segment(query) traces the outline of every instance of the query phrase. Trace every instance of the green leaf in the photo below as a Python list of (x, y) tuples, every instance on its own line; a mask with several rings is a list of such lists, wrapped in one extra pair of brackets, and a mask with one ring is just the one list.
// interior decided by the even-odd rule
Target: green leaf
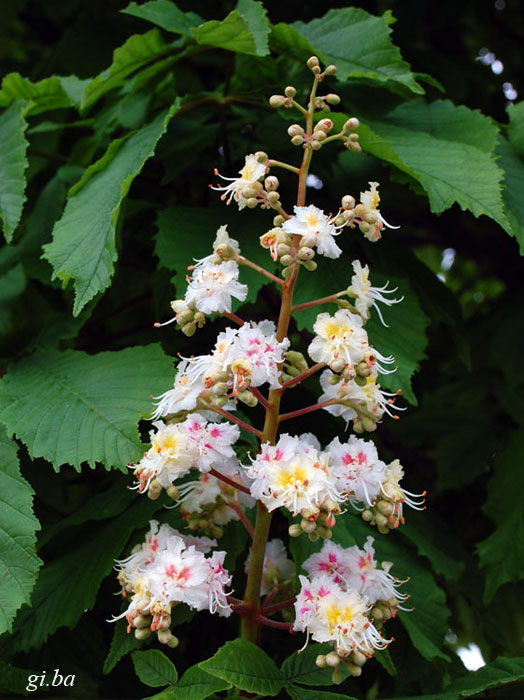
[(242, 53), (254, 55), (266, 55), (267, 51), (262, 38), (262, 31), (257, 27), (256, 36), (252, 33), (253, 21), (255, 14), (251, 8), (249, 21), (236, 10), (229, 13), (223, 21), (212, 20), (200, 25), (193, 33), (198, 44), (214, 46), (238, 53)]
[(382, 122), (367, 121), (359, 127), (360, 142), (364, 150), (387, 162), (409, 175), (421, 184), (429, 198), (431, 211), (439, 214), (456, 203), (464, 210), (468, 210), (476, 216), (487, 215), (497, 222), (507, 231), (509, 227), (503, 208), (501, 189), (503, 171), (499, 168), (491, 154), (496, 132), (491, 122), (477, 112), (461, 107), (457, 107), (448, 101), (437, 101), (428, 105), (421, 100), (415, 100), (395, 108)]
[(175, 700), (203, 700), (211, 695), (231, 688), (231, 683), (215, 676), (207, 673), (197, 665), (188, 669), (177, 684), (176, 688), (172, 689), (173, 694), (170, 696)]
[(117, 664), (122, 658), (142, 645), (141, 641), (136, 639), (134, 633), (127, 633), (127, 621), (123, 620), (115, 623), (113, 636), (107, 656), (104, 662), (103, 671), (104, 675), (110, 673)]
[(380, 651), (376, 651), (373, 658), (380, 663), (385, 670), (392, 676), (396, 676), (398, 672), (394, 662), (388, 649), (385, 649)]
[(151, 411), (150, 395), (161, 393), (171, 380), (172, 364), (157, 344), (90, 356), (82, 352), (70, 350), (64, 352), (41, 350), (11, 366), (0, 385), (0, 417), (10, 433), (15, 433), (26, 445), (32, 457), (43, 457), (54, 464), (55, 469), (68, 462), (79, 470), (82, 462), (87, 462), (92, 466), (99, 462), (125, 470), (125, 465), (141, 456), (142, 449), (136, 426), (139, 419)]
[(35, 83), (17, 73), (9, 73), (3, 78), (0, 90), (0, 106), (9, 106), (14, 100), (22, 99), (28, 101), (26, 115), (36, 115), (43, 112), (72, 107), (78, 104), (82, 92), (89, 81), (80, 79), (75, 76), (52, 76)]
[(490, 602), (498, 588), (505, 583), (512, 581), (524, 580), (524, 511), (514, 511), (488, 538), (480, 542), (477, 546), (481, 567), (486, 568), (486, 584), (484, 598), (486, 603)]
[(149, 686), (156, 687), (175, 684), (178, 679), (178, 674), (175, 667), (168, 657), (162, 651), (155, 649), (144, 651), (136, 651), (132, 653), (132, 658), (135, 671), (142, 683)]
[(518, 154), (513, 144), (500, 136), (496, 151), (499, 157), (497, 163), (504, 173), (502, 197), (506, 216), (510, 225), (510, 230), (506, 229), (509, 233), (515, 237), (520, 247), (520, 253), (524, 255), (524, 201), (522, 194), (524, 187), (524, 161)]
[(356, 700), (353, 696), (349, 696), (341, 693), (306, 689), (289, 683), (290, 684), (286, 684), (286, 689), (293, 700)]
[(56, 223), (53, 232), (53, 242), (44, 246), (44, 256), (54, 267), (53, 278), (58, 278), (66, 282), (72, 277), (75, 285), (75, 298), (73, 315), (77, 316), (85, 305), (98, 293), (103, 291), (109, 286), (117, 257), (116, 242), (116, 227), (122, 203), (133, 181), (141, 171), (145, 163), (154, 153), (156, 145), (164, 133), (178, 106), (177, 102), (171, 109), (159, 115), (154, 121), (128, 136), (112, 142), (104, 156), (88, 168), (81, 179), (69, 190), (68, 199), (62, 218)]
[(517, 154), (524, 158), (524, 100), (518, 103), (509, 107), (507, 111), (509, 116), (508, 137)]
[[(85, 610), (94, 608), (98, 590), (103, 579), (112, 573), (115, 561), (121, 554), (132, 532), (138, 527), (146, 526), (158, 505), (146, 499), (137, 499), (134, 505), (117, 518), (102, 526), (87, 526), (81, 530), (70, 544), (70, 549), (65, 548), (58, 557), (43, 566), (32, 596), (32, 608), (22, 608), (15, 621), (15, 634), (12, 641), (14, 650), (26, 650), (33, 647), (39, 647), (59, 628), (64, 626), (74, 628)], [(114, 608), (111, 612), (118, 613), (118, 603), (115, 597)]]
[(38, 569), (42, 563), (35, 552), (36, 538), (35, 532), (41, 528), (33, 513), (32, 500), (34, 492), (29, 484), (21, 475), (17, 455), (17, 445), (7, 437), (4, 427), (0, 425), (0, 489), (2, 505), (0, 512), (0, 579), (2, 583), (0, 590), (0, 633), (11, 630), (16, 611), (25, 603), (29, 604), (32, 590), (36, 581)]
[(175, 3), (170, 0), (151, 0), (141, 5), (137, 5), (136, 2), (132, 2), (120, 12), (146, 20), (158, 26), (167, 31), (186, 36), (192, 36), (191, 30), (201, 24), (203, 21), (201, 17), (195, 13), (191, 12), (184, 12), (178, 9)]
[(253, 36), (256, 48), (256, 54), (259, 56), (264, 56), (269, 54), (268, 38), (271, 30), (269, 21), (267, 17), (267, 11), (264, 7), (263, 3), (258, 0), (238, 0), (237, 4), (235, 9), (246, 19), (249, 30)]
[(0, 219), (5, 237), (9, 244), (21, 218), (23, 206), (26, 199), (25, 192), (26, 185), (25, 172), (28, 165), (26, 154), (28, 143), (24, 135), (27, 125), (25, 117), (27, 102), (17, 100), (11, 104), (9, 108), (0, 115), (0, 132), (3, 136), (0, 140)]
[[(524, 679), (524, 658), (512, 658), (498, 657), (492, 662), (474, 672), (470, 672), (463, 676), (453, 679), (449, 688), (440, 693), (413, 697), (413, 700), (457, 700), (468, 697), (476, 696), (490, 689), (501, 688), (506, 685), (518, 683)], [(505, 697), (495, 692), (492, 697)], [(518, 697), (510, 693), (507, 697)], [(409, 697), (404, 700), (411, 700)]]
[(242, 690), (269, 696), (276, 696), (283, 687), (283, 680), (281, 672), (270, 657), (261, 649), (252, 643), (239, 639), (227, 643), (211, 658), (199, 664), (200, 668), (208, 673), (231, 683)]
[(401, 87), (415, 94), (424, 94), (424, 89), (416, 81), (407, 63), (403, 60), (399, 50), (391, 41), (391, 30), (388, 25), (390, 16), (386, 13), (380, 17), (374, 16), (359, 8), (330, 9), (322, 18), (312, 20), (308, 23), (296, 22), (291, 25), (303, 36), (307, 39), (323, 63), (337, 65), (337, 77), (344, 81), (350, 78), (361, 78), (394, 87)]
[[(157, 218), (158, 232), (155, 241), (155, 252), (159, 259), (161, 266), (178, 273), (176, 280), (177, 294), (183, 297), (186, 287), (185, 276), (188, 265), (194, 264), (195, 260), (211, 254), (217, 228), (227, 223), (229, 235), (239, 241), (241, 254), (273, 272), (275, 266), (266, 250), (260, 246), (258, 235), (252, 235), (252, 231), (267, 231), (267, 217), (262, 214), (250, 212), (250, 231), (246, 234), (244, 221), (238, 212), (228, 207), (214, 208), (203, 208), (176, 206), (160, 211)], [(255, 301), (259, 290), (268, 280), (258, 272), (244, 266), (240, 266), (239, 280), (248, 285), (249, 290), (246, 302)]]
[(87, 83), (81, 101), (81, 107), (84, 111), (90, 108), (105, 94), (111, 90), (122, 85), (130, 75), (151, 63), (165, 57), (169, 48), (162, 38), (160, 32), (155, 28), (146, 33), (133, 35), (121, 46), (116, 49), (113, 54), (113, 61), (110, 67)]

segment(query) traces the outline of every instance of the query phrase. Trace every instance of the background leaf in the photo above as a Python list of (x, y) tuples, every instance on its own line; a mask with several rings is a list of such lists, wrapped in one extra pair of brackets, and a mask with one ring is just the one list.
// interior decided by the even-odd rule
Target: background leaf
[(0, 218), (7, 243), (11, 241), (20, 220), (25, 199), (26, 182), (24, 173), (28, 165), (26, 154), (28, 143), (24, 135), (27, 125), (24, 115), (27, 103), (18, 99), (10, 105), (0, 116), (0, 131), (2, 135), (0, 142)]
[(178, 674), (174, 665), (164, 653), (157, 649), (142, 651), (136, 651), (132, 653), (132, 657), (135, 670), (139, 678), (144, 684), (154, 687), (164, 686), (168, 684), (174, 685), (178, 679)]

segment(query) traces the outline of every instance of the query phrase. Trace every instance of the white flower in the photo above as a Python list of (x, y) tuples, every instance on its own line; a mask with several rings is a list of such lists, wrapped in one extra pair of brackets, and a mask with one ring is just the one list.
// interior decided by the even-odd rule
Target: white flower
[(280, 384), (279, 380), (280, 372), (278, 366), (284, 359), (284, 352), (289, 348), (289, 341), (286, 337), (283, 342), (278, 342), (275, 335), (271, 330), (275, 326), (267, 321), (257, 325), (245, 324), (239, 329), (236, 340), (230, 347), (226, 356), (228, 364), (232, 366), (234, 377), (234, 383), (242, 388), (244, 384), (257, 387), (267, 382), (271, 388), (278, 388)]
[(236, 254), (240, 254), (240, 247), (238, 241), (230, 237), (227, 230), (227, 225), (221, 225), (217, 231), (213, 247), (214, 253), (221, 256), (225, 250), (229, 248)]
[(333, 643), (338, 654), (344, 657), (356, 649), (366, 654), (372, 653), (376, 649), (384, 649), (391, 640), (384, 640), (366, 614), (369, 608), (367, 602), (353, 589), (345, 590), (328, 576), (324, 574), (310, 580), (300, 575), (301, 590), (295, 604), (296, 617), (293, 628), (298, 631), (307, 631), (315, 641)]
[(230, 184), (224, 186), (211, 187), (211, 189), (224, 192), (220, 199), (227, 200), (228, 205), (233, 198), (237, 203), (240, 210), (245, 208), (248, 197), (245, 196), (245, 192), (253, 187), (266, 173), (266, 166), (259, 162), (256, 155), (250, 154), (245, 157), (245, 165), (239, 172), (240, 178), (228, 178), (221, 176), (216, 169), (214, 173)]
[(404, 523), (403, 512), (403, 504), (405, 503), (414, 509), (420, 511), (425, 509), (424, 502), (425, 492), (418, 494), (411, 493), (400, 486), (400, 482), (404, 475), (404, 471), (398, 459), (387, 465), (384, 479), (381, 485), (381, 490), (386, 499), (393, 503), (395, 506), (392, 517), (397, 525), (399, 522)]
[(185, 296), (185, 301), (191, 308), (195, 308), (205, 314), (218, 313), (230, 313), (232, 309), (232, 296), (242, 302), (246, 299), (248, 291), (247, 285), (238, 282), (239, 268), (237, 263), (233, 259), (219, 264), (206, 260), (194, 268), (192, 276), (189, 281)]
[[(267, 543), (264, 557), (261, 587), (261, 594), (266, 595), (280, 582), (293, 578), (295, 574), (295, 564), (287, 556), (287, 552), (281, 539), (273, 539)], [(251, 559), (251, 550), (245, 564), (245, 572), (248, 572)]]
[(306, 238), (308, 247), (316, 247), (318, 253), (332, 259), (338, 258), (342, 252), (335, 242), (334, 237), (340, 234), (342, 226), (337, 227), (333, 222), (336, 217), (328, 217), (324, 212), (314, 205), (302, 206), (294, 206), (295, 215), (286, 220), (281, 228), (289, 234), (298, 234)]
[(262, 445), (261, 451), (251, 465), (247, 467), (247, 474), (253, 481), (250, 486), (251, 494), (263, 502), (267, 509), (271, 511), (284, 506), (294, 514), (304, 509), (317, 510), (325, 498), (340, 500), (340, 495), (333, 484), (326, 455), (299, 438), (283, 434), (276, 445), (272, 446), (267, 443)]
[[(347, 389), (350, 383), (342, 380), (335, 384), (330, 383), (330, 378), (337, 376), (330, 370), (325, 370), (320, 376), (320, 383), (324, 392), (319, 398), (319, 402), (322, 403), (331, 400), (336, 400), (342, 402), (347, 399)], [(339, 416), (343, 418), (347, 424), (358, 415), (353, 407), (341, 403), (323, 406), (323, 409), (335, 416)]]
[(326, 447), (330, 458), (330, 465), (339, 490), (348, 495), (352, 502), (360, 502), (370, 507), (379, 494), (386, 469), (385, 463), (379, 460), (377, 451), (373, 442), (358, 438), (352, 435), (346, 443), (340, 443), (338, 436)]
[(238, 440), (240, 433), (238, 426), (228, 422), (216, 423), (207, 423), (202, 415), (195, 413), (188, 417), (183, 425), (198, 447), (199, 455), (195, 462), (195, 466), (202, 472), (206, 472), (215, 467), (219, 470), (232, 463), (236, 465), (236, 457), (232, 445)]
[(377, 302), (381, 302), (388, 306), (401, 302), (404, 298), (396, 299), (388, 299), (383, 295), (394, 293), (398, 288), (388, 289), (388, 283), (382, 287), (372, 287), (369, 278), (369, 268), (366, 264), (363, 268), (359, 260), (354, 260), (352, 263), (354, 274), (351, 281), (351, 289), (356, 299), (355, 306), (359, 314), (366, 320), (370, 317), (370, 308), (374, 305), (381, 321), (384, 326), (388, 327), (384, 321), (379, 307)]
[(323, 544), (321, 551), (310, 556), (302, 565), (312, 579), (324, 574), (330, 577), (334, 583), (339, 584), (346, 583), (349, 572), (347, 563), (345, 560), (343, 548), (331, 541), (327, 540)]
[(216, 542), (207, 538), (185, 537), (165, 523), (159, 529), (157, 521), (152, 521), (145, 542), (129, 557), (117, 562), (118, 577), (129, 603), (127, 610), (113, 620), (126, 616), (130, 626), (134, 627), (136, 618), (151, 614), (151, 630), (167, 630), (170, 625), (171, 606), (175, 603), (183, 602), (198, 610), (206, 608), (226, 616), (232, 613), (226, 599), (225, 587), (231, 579), (223, 567), (225, 552), (215, 552), (209, 557), (204, 556)]
[(190, 369), (190, 360), (184, 359), (178, 365), (173, 388), (156, 398), (157, 402), (156, 408), (152, 416), (153, 419), (183, 411), (188, 411), (196, 408), (198, 397), (205, 387), (203, 377), (190, 376), (187, 369)]
[(316, 335), (308, 348), (309, 355), (315, 362), (325, 362), (335, 371), (341, 371), (346, 366), (352, 367), (363, 359), (368, 348), (368, 336), (362, 325), (362, 318), (346, 309), (340, 309), (332, 316), (328, 313), (322, 313), (318, 315), (313, 328)]
[(380, 184), (376, 182), (369, 182), (370, 190), (360, 193), (360, 203), (365, 206), (367, 210), (375, 215), (378, 221), (375, 227), (368, 233), (364, 234), (367, 239), (373, 242), (381, 238), (381, 230), (385, 227), (393, 229), (399, 228), (399, 226), (392, 226), (383, 217), (378, 208), (380, 200), (380, 196), (377, 189)]
[(344, 550), (344, 559), (348, 568), (347, 585), (353, 588), (368, 600), (371, 605), (380, 600), (389, 600), (394, 598), (398, 601), (405, 601), (410, 596), (398, 592), (397, 588), (403, 583), (388, 573), (392, 565), (389, 561), (382, 564), (384, 568), (380, 569), (376, 560), (373, 545), (374, 540), (373, 536), (368, 536), (362, 551), (356, 545)]

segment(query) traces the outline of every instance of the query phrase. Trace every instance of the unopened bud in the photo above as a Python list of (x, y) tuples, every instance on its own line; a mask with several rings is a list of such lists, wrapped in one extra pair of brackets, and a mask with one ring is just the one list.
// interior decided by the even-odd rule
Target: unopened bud
[(327, 136), (326, 134), (323, 130), (317, 129), (313, 134), (313, 139), (314, 139), (321, 142), (328, 137)]
[(267, 199), (271, 204), (275, 204), (279, 201), (280, 197), (279, 193), (275, 191), (272, 191), (267, 194)]
[(303, 135), (304, 131), (303, 127), (298, 124), (293, 124), (288, 128), (287, 132), (290, 137), (292, 137), (298, 135)]
[(303, 531), (309, 533), (311, 533), (316, 530), (317, 526), (315, 521), (312, 521), (305, 518), (302, 518), (300, 525)]
[(358, 128), (360, 123), (358, 119), (354, 117), (352, 117), (346, 121), (343, 127), (343, 131), (347, 132), (354, 131)]
[(181, 327), (192, 321), (194, 317), (194, 313), (191, 309), (187, 309), (177, 314), (177, 322)]
[(346, 221), (345, 217), (341, 214), (336, 217), (334, 222), (336, 226), (341, 226), (345, 225)]
[(340, 103), (341, 99), (339, 95), (332, 93), (330, 93), (324, 98), (327, 103), (331, 105), (337, 105)]
[(321, 142), (317, 140), (312, 140), (311, 143), (311, 148), (316, 151), (320, 149), (321, 147)]
[(290, 378), (294, 378), (300, 375), (301, 374), (300, 370), (296, 367), (292, 366), (286, 366), (288, 376), (290, 376)]
[(197, 325), (192, 322), (186, 324), (181, 327), (181, 331), (187, 336), (190, 337), (194, 335), (196, 330), (196, 326)]
[(316, 542), (319, 538), (319, 534), (315, 531), (308, 533), (308, 537), (311, 542)]
[(301, 352), (291, 350), (286, 353), (286, 359), (290, 364), (294, 366), (302, 372), (306, 371), (308, 368), (308, 364), (304, 356)]
[(312, 69), (319, 66), (319, 61), (318, 57), (314, 56), (312, 56), (308, 59), (306, 64), (308, 68)]
[(215, 384), (214, 384), (212, 388), (212, 391), (215, 396), (221, 396), (227, 393), (228, 389), (228, 386), (226, 382), (219, 382)]
[(375, 518), (377, 523), (377, 526), (382, 527), (386, 527), (388, 523), (388, 520), (386, 516), (381, 513), (377, 513)]
[(341, 380), (341, 379), (338, 375), (334, 374), (328, 376), (328, 382), (330, 385), (334, 385), (338, 384)]
[(253, 155), (255, 155), (258, 161), (258, 162), (263, 163), (267, 161), (268, 159), (268, 155), (266, 152), (262, 151), (258, 151)]
[(383, 614), (382, 610), (378, 607), (373, 607), (371, 611), (371, 616), (372, 616), (374, 620), (381, 621), (383, 618)]
[(293, 267), (289, 266), (290, 267), (286, 267), (282, 270), (281, 274), (284, 279), (286, 279), (291, 275), (293, 271)]
[(327, 66), (324, 71), (326, 75), (333, 75), (337, 72), (337, 68), (336, 65), (331, 64)]
[(247, 207), (253, 209), (257, 207), (258, 201), (255, 197), (251, 197), (253, 198), (248, 198), (246, 201), (246, 205)]
[(179, 492), (177, 488), (173, 483), (172, 485), (167, 488), (167, 495), (173, 500), (178, 500), (180, 496)]
[(279, 243), (281, 244), (278, 244), (276, 249), (279, 256), (283, 256), (289, 254), (289, 253), (291, 249), (289, 245), (283, 243)]
[(351, 655), (351, 662), (358, 666), (362, 666), (366, 663), (367, 659), (367, 657), (361, 652), (357, 650), (354, 650)]
[(341, 660), (337, 653), (335, 651), (328, 653), (325, 658), (326, 662), (326, 665), (332, 668), (335, 668), (339, 664)]
[(303, 531), (300, 525), (301, 524), (294, 524), (290, 525), (288, 529), (288, 532), (291, 537), (297, 537), (301, 535)]
[(355, 199), (353, 196), (349, 195), (345, 195), (341, 200), (342, 208), (345, 210), (353, 209), (355, 206)]
[(321, 538), (326, 539), (331, 539), (333, 535), (331, 528), (318, 525), (316, 529)]
[(176, 648), (179, 644), (179, 640), (176, 636), (172, 635), (170, 640), (167, 643), (167, 645), (171, 648)]
[(377, 504), (377, 508), (382, 514), (386, 516), (390, 516), (392, 514), (394, 507), (392, 503), (388, 501), (380, 500)]
[(243, 390), (238, 393), (238, 397), (240, 401), (251, 407), (255, 407), (258, 403), (258, 399), (253, 395), (251, 391), (247, 390)]
[(364, 510), (361, 515), (362, 519), (367, 522), (371, 522), (373, 520), (374, 516), (371, 510)]
[(325, 668), (327, 664), (326, 663), (326, 656), (324, 655), (318, 655), (316, 658), (315, 663), (317, 667), (321, 668)]
[(287, 86), (284, 91), (286, 96), (290, 98), (293, 98), (296, 94), (296, 89), (292, 86)]
[(333, 123), (331, 119), (326, 119), (324, 118), (319, 121), (316, 126), (315, 129), (325, 131), (323, 132), (328, 133), (332, 130), (333, 126)]
[(283, 216), (279, 214), (275, 216), (273, 220), (273, 225), (276, 227), (281, 227), (285, 220)]
[(275, 108), (279, 108), (285, 105), (286, 99), (283, 95), (272, 95), (269, 99), (269, 103), (271, 107)]
[(138, 629), (138, 628), (134, 630), (134, 635), (137, 640), (141, 641), (146, 639), (151, 636), (151, 629), (149, 628), (142, 628)]
[(280, 259), (281, 264), (287, 267), (288, 266), (293, 262), (293, 258), (291, 255), (287, 254), (285, 255), (283, 255)]
[(348, 670), (351, 676), (355, 677), (359, 677), (362, 673), (362, 669), (361, 667), (351, 663), (346, 663), (346, 667)]
[(307, 270), (311, 272), (316, 270), (318, 266), (316, 262), (313, 260), (307, 260), (302, 263), (303, 265), (306, 269)]
[(152, 619), (150, 615), (143, 615), (139, 614), (133, 619), (133, 623), (136, 629), (141, 629), (150, 627), (151, 621)]
[(298, 250), (297, 257), (302, 260), (310, 260), (315, 257), (315, 252), (312, 248), (304, 246)]
[(220, 408), (224, 406), (228, 401), (229, 400), (227, 396), (223, 395), (216, 397), (213, 402), (215, 406), (219, 407)]
[(170, 305), (173, 311), (178, 314), (179, 313), (183, 311), (187, 308), (187, 303), (182, 299), (177, 299), (170, 302)]
[(354, 380), (357, 385), (361, 387), (366, 386), (367, 382), (367, 378), (360, 375), (356, 375), (354, 378)]
[(291, 139), (291, 143), (296, 146), (299, 146), (303, 144), (304, 143), (304, 139), (301, 135), (297, 134)]
[(375, 421), (370, 418), (364, 416), (363, 421), (363, 426), (365, 431), (369, 432), (373, 432), (377, 430), (377, 425)]
[[(360, 434), (364, 432), (364, 428), (361, 420), (357, 419), (353, 421), (353, 429), (356, 433)], [(364, 518), (364, 514), (362, 514), (363, 516)]]
[(279, 185), (279, 181), (277, 177), (275, 176), (269, 176), (265, 179), (264, 183), (265, 189), (269, 192), (273, 191), (277, 189)]
[(370, 224), (364, 221), (365, 222), (360, 223), (359, 226), (360, 231), (365, 234), (370, 232), (372, 227), (371, 226)]

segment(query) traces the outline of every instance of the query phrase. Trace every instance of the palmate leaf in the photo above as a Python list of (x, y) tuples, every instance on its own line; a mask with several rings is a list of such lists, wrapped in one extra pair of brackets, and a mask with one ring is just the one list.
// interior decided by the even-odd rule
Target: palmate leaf
[(4, 427), (0, 425), (0, 489), (1, 497), (0, 520), (0, 579), (2, 583), (0, 587), (0, 634), (11, 629), (16, 610), (25, 603), (29, 603), (39, 567), (42, 563), (36, 554), (36, 531), (41, 528), (33, 513), (32, 503), (33, 489), (21, 475), (17, 455), (17, 445), (7, 437)]
[(192, 36), (192, 29), (203, 23), (203, 19), (195, 13), (191, 12), (183, 12), (170, 0), (151, 0), (140, 5), (135, 2), (132, 2), (120, 12), (146, 20), (158, 26), (167, 31), (186, 36)]
[[(126, 544), (135, 528), (146, 527), (158, 505), (148, 499), (137, 497), (135, 503), (118, 517), (103, 525), (87, 526), (79, 532), (68, 550), (43, 566), (32, 596), (32, 608), (22, 608), (15, 621), (14, 649), (18, 650), (39, 647), (60, 627), (74, 627), (85, 610), (93, 608), (100, 584), (105, 577), (111, 574), (116, 559), (120, 557)], [(119, 604), (115, 597), (114, 609), (107, 612), (119, 615)]]
[(519, 155), (513, 143), (500, 136), (496, 151), (498, 158), (497, 163), (504, 173), (502, 196), (506, 215), (510, 225), (508, 232), (512, 234), (518, 242), (521, 254), (524, 254), (524, 199), (522, 195), (524, 188), (524, 155)]
[[(496, 128), (486, 117), (465, 107), (458, 107), (447, 101), (438, 101), (428, 104), (419, 99), (400, 106), (388, 114), (383, 121), (367, 121), (359, 127), (360, 143), (365, 151), (392, 165), (419, 182), (429, 198), (431, 212), (440, 213), (456, 204), (477, 216), (487, 215), (509, 232), (510, 227), (504, 211), (501, 188), (503, 173), (492, 154), (497, 134)], [(342, 120), (339, 116), (335, 119), (339, 125)]]
[(168, 684), (173, 685), (178, 679), (178, 674), (174, 665), (164, 653), (156, 649), (142, 651), (136, 651), (132, 653), (132, 658), (135, 670), (140, 680), (145, 684), (152, 687), (160, 687)]
[(146, 33), (133, 35), (121, 46), (116, 49), (113, 54), (113, 61), (109, 68), (88, 82), (84, 90), (81, 101), (81, 107), (84, 111), (89, 109), (105, 94), (111, 90), (122, 85), (127, 78), (133, 73), (164, 57), (169, 47), (164, 41), (160, 32), (155, 28)]
[(35, 83), (17, 73), (9, 73), (3, 78), (0, 90), (0, 106), (8, 106), (14, 101), (21, 99), (27, 101), (26, 115), (36, 115), (46, 111), (68, 108), (79, 104), (84, 89), (90, 80), (82, 80), (75, 76), (51, 76)]
[(255, 55), (264, 55), (268, 53), (267, 43), (263, 39), (264, 30), (257, 25), (255, 34), (253, 33), (256, 10), (252, 12), (252, 6), (249, 2), (251, 9), (249, 16), (245, 16), (237, 10), (230, 12), (223, 21), (211, 20), (201, 25), (192, 32), (198, 44), (209, 45), (236, 52)]
[(28, 143), (24, 135), (27, 125), (25, 118), (27, 107), (27, 102), (20, 100), (15, 100), (0, 116), (0, 219), (6, 240), (10, 242), (21, 218), (23, 206), (26, 198), (25, 193), (26, 184), (25, 171), (28, 165), (26, 154)]
[(121, 205), (134, 179), (141, 171), (145, 163), (154, 153), (156, 145), (178, 107), (177, 103), (167, 111), (159, 115), (154, 121), (128, 136), (112, 142), (104, 156), (88, 168), (81, 179), (69, 191), (68, 200), (62, 217), (56, 224), (53, 231), (53, 242), (44, 246), (44, 256), (54, 268), (53, 278), (58, 278), (66, 282), (73, 277), (75, 288), (73, 315), (77, 316), (85, 305), (97, 294), (109, 286), (117, 256), (115, 234)]
[(272, 697), (278, 695), (284, 683), (282, 674), (274, 662), (263, 650), (252, 643), (239, 639), (227, 643), (211, 658), (199, 664), (199, 667), (208, 673), (230, 683), (236, 687), (242, 690)]
[(162, 393), (172, 380), (172, 363), (157, 344), (90, 356), (80, 351), (38, 351), (10, 368), (0, 385), (0, 417), (10, 433), (15, 433), (26, 445), (32, 457), (43, 457), (52, 463), (57, 471), (61, 464), (72, 464), (78, 471), (83, 461), (94, 467), (95, 462), (103, 462), (107, 468), (114, 466), (124, 470), (129, 462), (140, 457), (142, 450), (136, 425), (139, 419), (151, 411), (150, 395)]
[[(322, 18), (312, 20), (308, 23), (296, 22), (289, 26), (280, 24), (273, 28), (272, 43), (283, 52), (290, 52), (294, 55), (298, 53), (302, 59), (313, 53), (318, 55), (323, 63), (337, 65), (337, 77), (343, 80), (350, 78), (358, 78), (380, 83), (392, 88), (405, 90), (417, 94), (423, 94), (424, 90), (411, 72), (409, 65), (402, 59), (399, 49), (391, 42), (389, 25), (391, 21), (391, 15), (387, 13), (380, 17), (374, 16), (359, 8), (330, 9)], [(301, 41), (302, 36), (307, 42)]]

